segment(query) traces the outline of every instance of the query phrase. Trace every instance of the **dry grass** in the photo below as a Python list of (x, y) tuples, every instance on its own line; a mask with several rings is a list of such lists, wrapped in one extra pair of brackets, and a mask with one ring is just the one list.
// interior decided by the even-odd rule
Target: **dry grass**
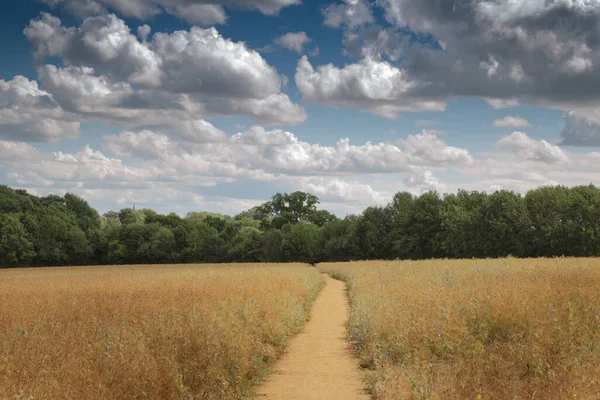
[(348, 282), (351, 296), (351, 313), (348, 328), (351, 339), (358, 349), (374, 394), (379, 399), (600, 399), (600, 259), (543, 259), (521, 260), (510, 258), (502, 260), (485, 260), (402, 262), (366, 262), (319, 265), (320, 269)]
[(266, 368), (281, 352), (288, 338), (300, 330), (307, 317), (310, 306), (324, 283), (318, 272), (304, 265), (279, 265), (256, 264), (233, 266), (157, 266), (53, 268), (0, 271), (0, 399), (114, 399), (118, 398), (141, 399), (226, 399), (242, 397)]

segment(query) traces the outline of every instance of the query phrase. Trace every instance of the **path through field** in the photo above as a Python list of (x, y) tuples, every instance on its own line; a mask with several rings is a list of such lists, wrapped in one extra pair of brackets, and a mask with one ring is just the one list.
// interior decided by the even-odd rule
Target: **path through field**
[(269, 400), (366, 400), (371, 399), (363, 388), (363, 382), (358, 366), (358, 362), (353, 356), (351, 348), (347, 342), (345, 325), (348, 313), (347, 297), (345, 291), (345, 283), (325, 276), (327, 284), (312, 307), (310, 320), (305, 327), (305, 331), (290, 341), (285, 356), (274, 366), (275, 374), (271, 375), (265, 385), (257, 389), (258, 395)]

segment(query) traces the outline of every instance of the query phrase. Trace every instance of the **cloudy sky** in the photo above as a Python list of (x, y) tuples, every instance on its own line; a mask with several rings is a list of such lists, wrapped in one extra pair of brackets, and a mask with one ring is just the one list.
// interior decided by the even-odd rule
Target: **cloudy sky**
[(367, 205), (384, 204), (397, 192), (512, 189), (521, 192), (546, 184), (600, 184), (600, 0), (206, 0), (25, 0), (2, 5), (0, 37), (0, 183), (42, 194), (73, 192), (87, 199), (102, 212), (127, 206), (150, 207), (162, 212), (201, 210), (236, 213), (263, 202), (276, 192), (308, 191), (320, 196), (323, 206), (341, 215), (358, 212)]

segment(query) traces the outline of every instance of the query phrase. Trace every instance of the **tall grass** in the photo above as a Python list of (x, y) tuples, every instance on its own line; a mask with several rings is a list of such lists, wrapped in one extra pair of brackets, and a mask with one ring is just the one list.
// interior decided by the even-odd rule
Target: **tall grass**
[(280, 354), (289, 337), (301, 330), (311, 305), (324, 283), (318, 272), (303, 265), (254, 265), (231, 266), (157, 266), (54, 268), (0, 271), (0, 398), (5, 399), (114, 399), (118, 398), (161, 399), (229, 399), (242, 397), (270, 363)]
[(510, 258), (501, 260), (429, 261), (415, 262), (366, 262), (319, 265), (320, 269), (348, 282), (351, 302), (351, 313), (348, 325), (349, 336), (358, 350), (374, 395), (380, 399), (600, 399), (600, 259), (543, 259), (521, 260)]

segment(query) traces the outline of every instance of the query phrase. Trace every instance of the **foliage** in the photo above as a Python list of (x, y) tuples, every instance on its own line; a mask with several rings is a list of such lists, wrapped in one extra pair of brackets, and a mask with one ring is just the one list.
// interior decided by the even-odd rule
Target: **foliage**
[(524, 196), (508, 190), (489, 193), (459, 190), (456, 194), (441, 195), (432, 191), (418, 196), (404, 192), (396, 194), (388, 205), (381, 207), (369, 207), (360, 215), (350, 215), (341, 220), (327, 211), (318, 209), (319, 199), (308, 193), (275, 194), (270, 201), (232, 217), (208, 212), (190, 212), (183, 218), (176, 214), (161, 215), (150, 209), (110, 211), (101, 216), (84, 200), (74, 195), (39, 197), (0, 185), (0, 250), (0, 267), (105, 264), (174, 263), (269, 262), (298, 261), (305, 262), (380, 259), (493, 258), (511, 255), (520, 257), (585, 256), (600, 256), (600, 188), (591, 185), (571, 188), (560, 186), (544, 187), (530, 191)]

